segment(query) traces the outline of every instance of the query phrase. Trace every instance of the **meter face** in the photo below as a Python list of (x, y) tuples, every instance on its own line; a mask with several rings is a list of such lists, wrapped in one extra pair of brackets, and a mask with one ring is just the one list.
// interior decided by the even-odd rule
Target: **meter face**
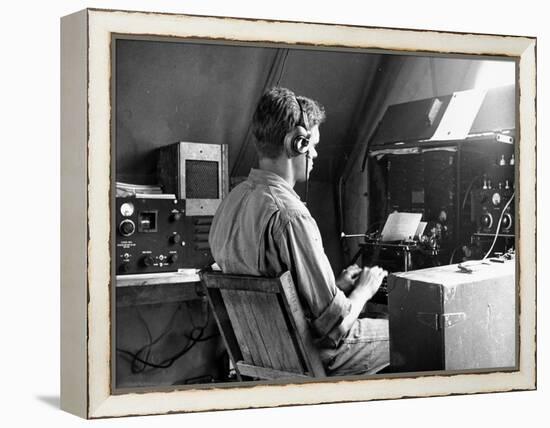
[(120, 206), (120, 208), (121, 214), (126, 217), (132, 216), (134, 212), (134, 206), (132, 203), (128, 202), (124, 203)]

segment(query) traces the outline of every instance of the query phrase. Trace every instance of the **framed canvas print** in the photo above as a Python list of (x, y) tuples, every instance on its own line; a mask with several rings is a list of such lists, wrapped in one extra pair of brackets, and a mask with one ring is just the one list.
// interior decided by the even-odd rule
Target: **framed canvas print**
[(536, 38), (453, 33), (89, 9), (61, 18), (62, 77), (62, 299), (61, 408), (85, 418), (93, 418), (535, 389), (536, 381), (535, 172), (536, 168), (535, 109)]

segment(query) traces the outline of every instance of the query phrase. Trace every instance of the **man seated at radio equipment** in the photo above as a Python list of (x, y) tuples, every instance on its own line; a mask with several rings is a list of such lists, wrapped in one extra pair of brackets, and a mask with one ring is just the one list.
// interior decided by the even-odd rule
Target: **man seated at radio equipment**
[(336, 280), (326, 256), (318, 227), (307, 208), (293, 189), (296, 182), (307, 181), (313, 166), (320, 137), (319, 127), (325, 118), (324, 108), (317, 102), (302, 96), (297, 96), (289, 89), (277, 87), (266, 91), (260, 99), (253, 117), (253, 128), (259, 160), (259, 168), (251, 170), (247, 180), (237, 185), (222, 202), (214, 217), (209, 237), (213, 257), (224, 273), (274, 277), (286, 271), (290, 271), (302, 305), (328, 375), (370, 374), (378, 372), (389, 364), (389, 336), (387, 319), (357, 319), (366, 302), (375, 294), (387, 272), (379, 267), (360, 268), (356, 265), (348, 266)]

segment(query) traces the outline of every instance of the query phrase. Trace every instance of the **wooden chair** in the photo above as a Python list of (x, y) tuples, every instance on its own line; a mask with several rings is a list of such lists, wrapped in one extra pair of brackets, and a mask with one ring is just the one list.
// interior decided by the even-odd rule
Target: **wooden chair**
[(309, 327), (301, 307), (290, 273), (286, 272), (277, 278), (256, 277), (224, 274), (217, 272), (202, 272), (201, 277), (203, 286), (239, 381), (244, 376), (262, 379), (325, 377), (326, 375), (317, 350), (314, 346)]

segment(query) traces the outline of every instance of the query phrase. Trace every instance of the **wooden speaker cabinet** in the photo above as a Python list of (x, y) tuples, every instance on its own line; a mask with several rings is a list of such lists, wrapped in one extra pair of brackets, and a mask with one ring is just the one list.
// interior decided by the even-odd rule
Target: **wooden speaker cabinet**
[(157, 169), (158, 180), (165, 193), (175, 194), (178, 199), (186, 200), (186, 216), (213, 216), (222, 200), (228, 193), (228, 166), (227, 145), (197, 143), (193, 142), (178, 142), (160, 148)]

